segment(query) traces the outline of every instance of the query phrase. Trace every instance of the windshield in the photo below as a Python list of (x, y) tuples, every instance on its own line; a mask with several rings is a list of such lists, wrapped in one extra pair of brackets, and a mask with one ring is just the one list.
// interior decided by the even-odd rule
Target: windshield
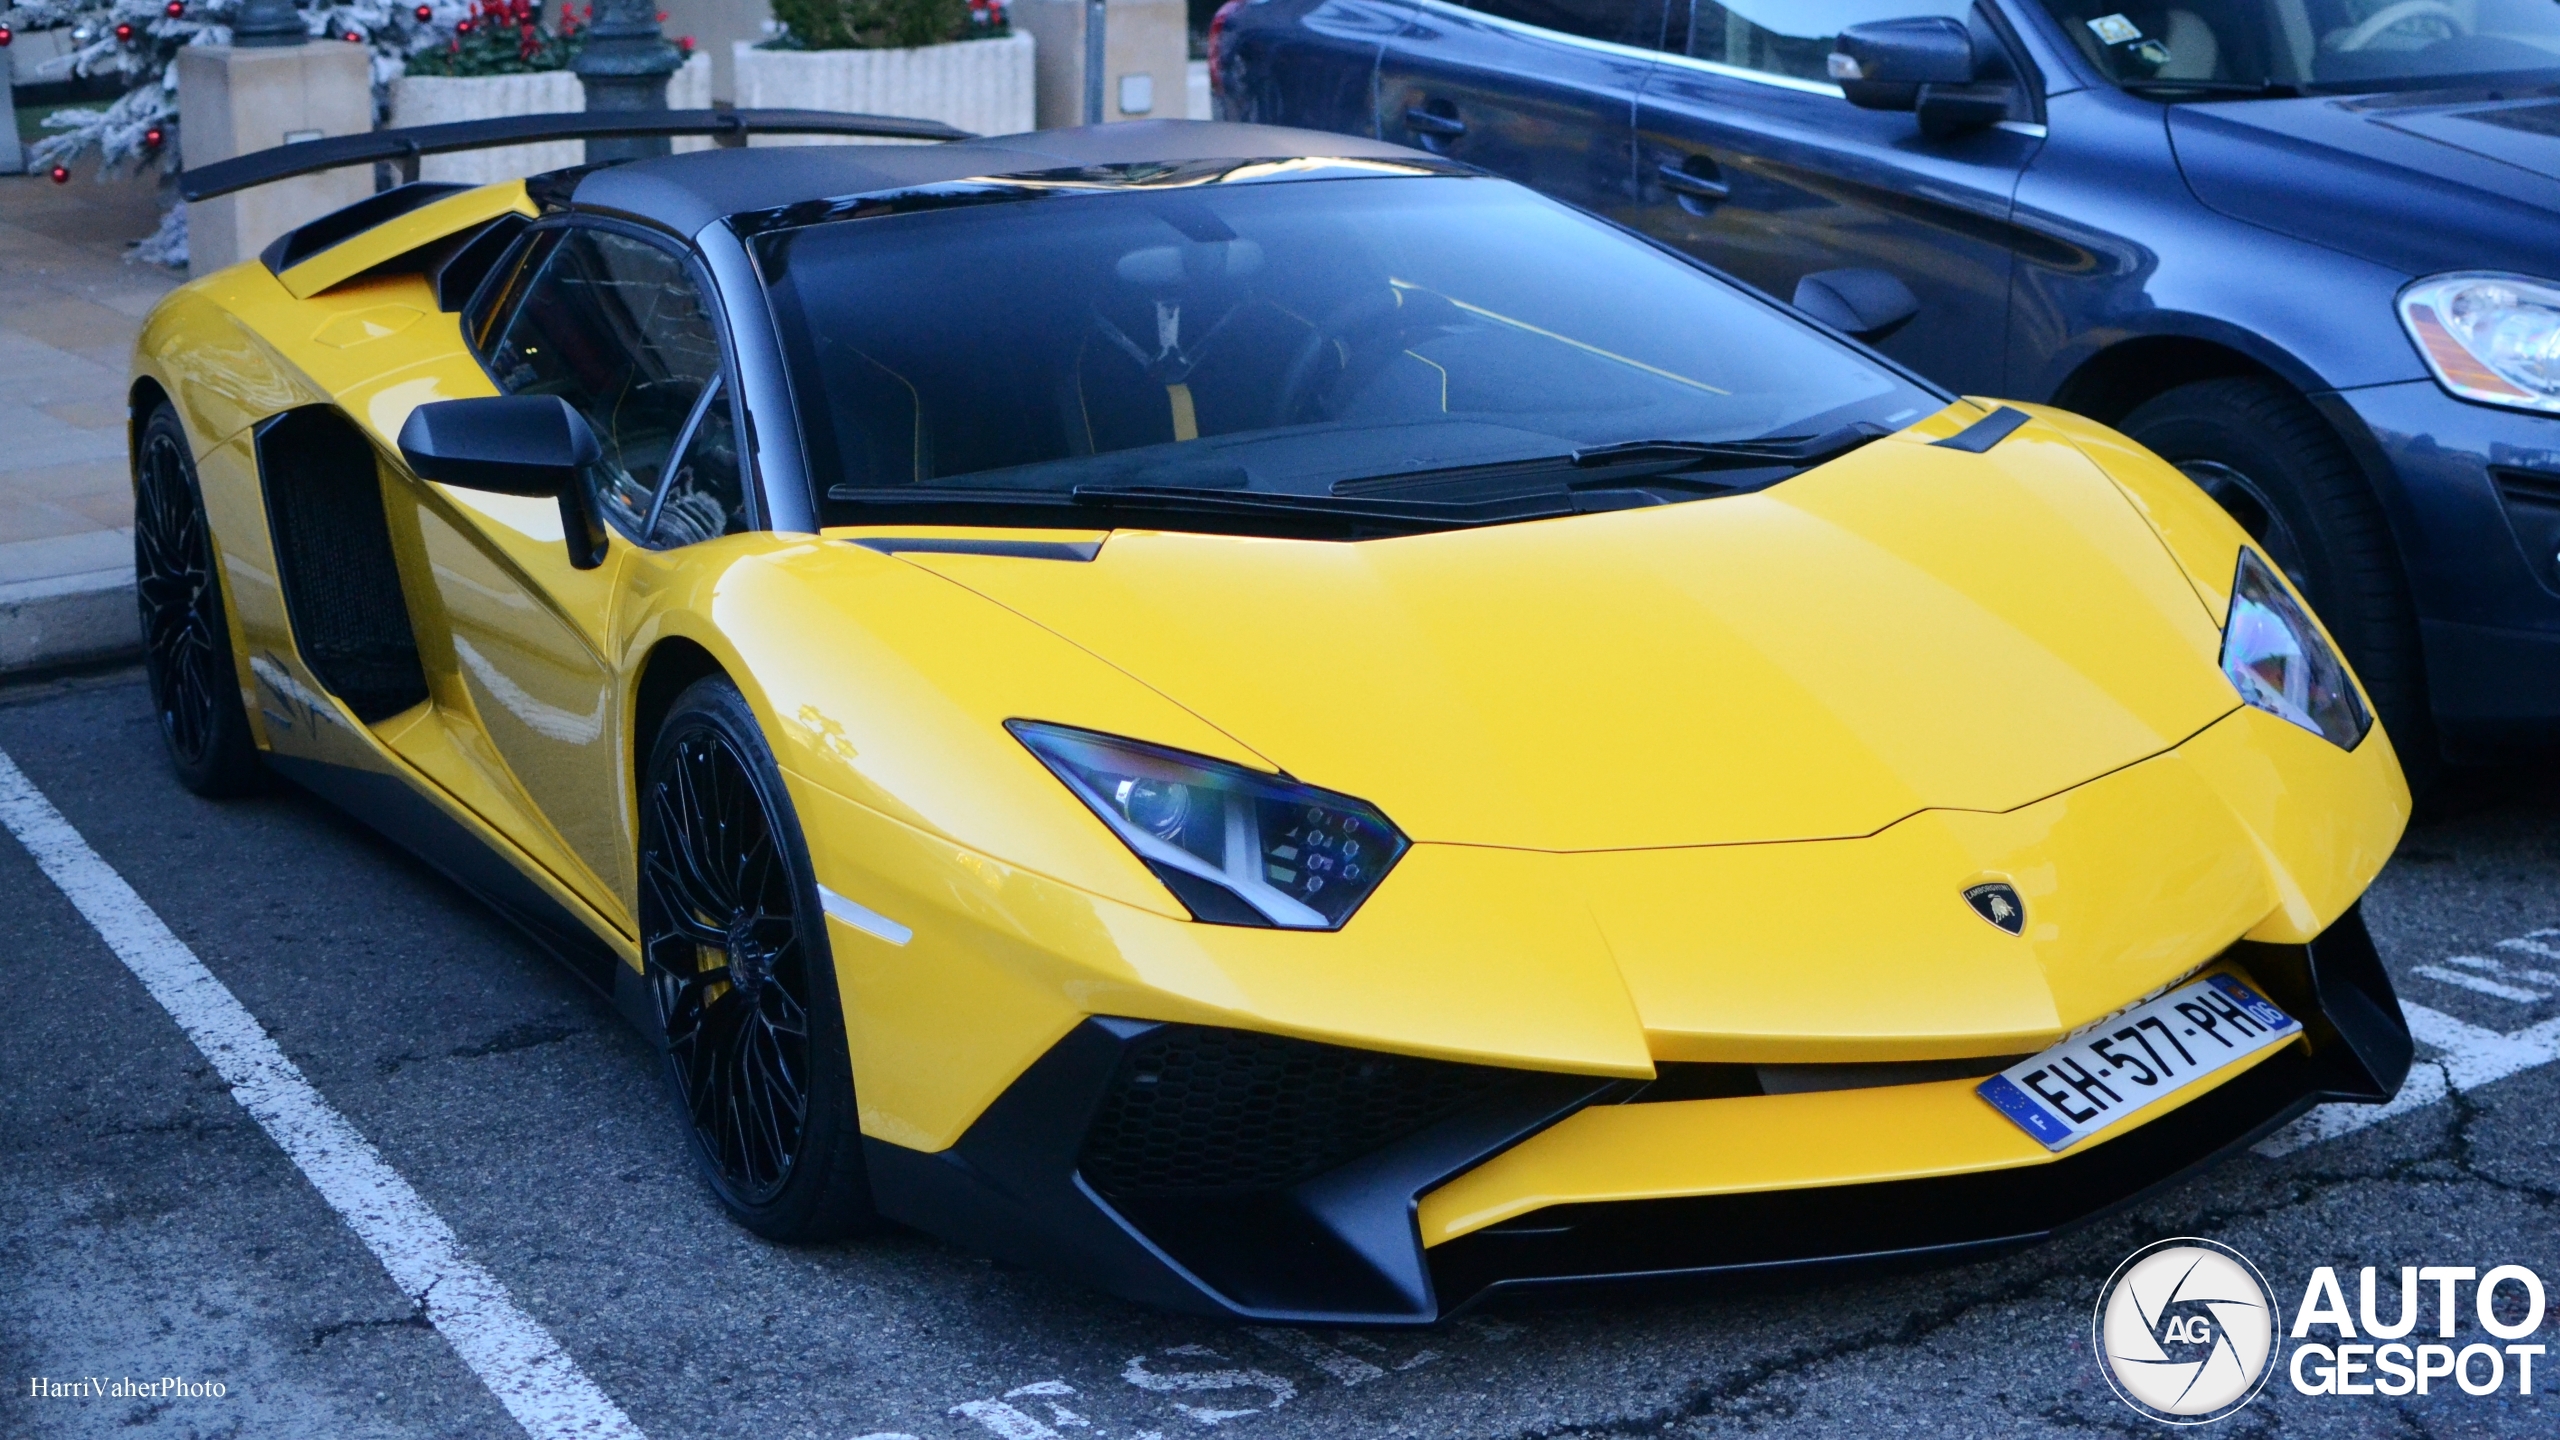
[(2536, 83), (2560, 76), (2560, 8), (2553, 0), (2177, 0), (2171, 4), (2123, 4), (2116, 0), (2044, 0), (2048, 8), (2083, 51), (2112, 79), (2129, 90), (2162, 94), (2341, 92), (2426, 88), (2468, 79), (2541, 73)]
[[(1216, 492), (1269, 509), (1287, 498), (1375, 495), (1380, 484), (1429, 471), (1431, 503), (1457, 504), (1520, 488), (1519, 466), (1631, 443), (1809, 439), (1860, 421), (1875, 432), (1912, 422), (1944, 401), (1848, 346), (1646, 244), (1504, 181), (1428, 175), (1131, 189), (830, 221), (762, 235), (757, 241), (791, 367), (814, 475), (831, 525), (914, 518), (914, 504), (1089, 499), (1097, 489)], [(1661, 446), (1626, 453), (1663, 464)]]

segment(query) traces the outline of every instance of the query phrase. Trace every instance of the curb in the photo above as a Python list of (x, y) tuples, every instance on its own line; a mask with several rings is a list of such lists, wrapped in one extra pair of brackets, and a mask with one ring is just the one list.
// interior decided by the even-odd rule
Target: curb
[(119, 530), (48, 540), (0, 544), (0, 674), (42, 670), (133, 657), (142, 651), (130, 554), (130, 532)]

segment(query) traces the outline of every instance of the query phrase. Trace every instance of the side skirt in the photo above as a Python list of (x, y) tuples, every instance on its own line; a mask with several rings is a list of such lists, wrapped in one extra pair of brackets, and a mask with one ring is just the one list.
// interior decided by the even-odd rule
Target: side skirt
[(646, 999), (620, 979), (632, 972), (604, 942), (488, 845), (396, 776), (269, 752), (262, 758), (278, 773), (327, 800), (414, 855), (496, 911), (630, 1016), (632, 999)]

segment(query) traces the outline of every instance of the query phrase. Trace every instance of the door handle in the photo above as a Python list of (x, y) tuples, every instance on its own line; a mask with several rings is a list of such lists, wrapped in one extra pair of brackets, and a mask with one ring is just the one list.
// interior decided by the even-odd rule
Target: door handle
[(1453, 139), (1463, 136), (1467, 130), (1465, 122), (1454, 115), (1437, 113), (1419, 106), (1414, 106), (1405, 111), (1405, 120), (1409, 129), (1416, 134), (1441, 139)]
[(1677, 193), (1709, 200), (1722, 200), (1729, 197), (1730, 185), (1714, 174), (1698, 174), (1685, 167), (1692, 163), (1702, 163), (1712, 171), (1714, 162), (1701, 156), (1681, 161), (1663, 161), (1657, 167), (1657, 176), (1665, 187)]

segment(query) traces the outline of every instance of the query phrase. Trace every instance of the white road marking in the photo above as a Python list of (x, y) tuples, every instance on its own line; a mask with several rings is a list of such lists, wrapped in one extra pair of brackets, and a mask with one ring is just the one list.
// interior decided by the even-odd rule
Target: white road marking
[(642, 1433), (488, 1271), (467, 1256), (450, 1228), (359, 1132), (318, 1093), (235, 997), (19, 770), (5, 752), (0, 752), (0, 824), (7, 828), (230, 1086), (234, 1098), (276, 1142), (529, 1436), (642, 1440)]
[(947, 1413), (972, 1420), (998, 1440), (1062, 1440), (1059, 1431), (1002, 1400), (975, 1400), (954, 1407)]
[[(2479, 956), (2458, 955), (2445, 957), (2445, 963), (2496, 974), (2509, 975), (2531, 982), (2560, 985), (2560, 974), (2536, 968), (2523, 968), (2511, 967), (2494, 959)], [(2515, 945), (2516, 941), (2501, 941), (2500, 945)]]
[(2442, 1101), (2453, 1091), (2467, 1091), (2560, 1059), (2560, 1019), (2548, 1020), (2509, 1035), (2489, 1030), (2413, 1003), (2402, 1003), (2415, 1038), (2441, 1053), (2437, 1058), (2417, 1062), (2395, 1099), (2381, 1106), (2338, 1104), (2320, 1106), (2253, 1147), (2258, 1154), (2275, 1157), (2361, 1130), (2381, 1122)]
[(1263, 1343), (1312, 1365), (1347, 1388), (1384, 1376), (1386, 1371), (1379, 1366), (1326, 1344), (1307, 1332), (1273, 1327), (1250, 1327), (1248, 1332)]
[(2477, 993), (2516, 1002), (2537, 1002), (2547, 997), (2542, 992), (2511, 985), (2476, 974), (2435, 965), (2419, 965), (2411, 968), (2414, 974)]
[[(1257, 1388), (1267, 1390), (1273, 1397), (1268, 1405), (1252, 1409), (1222, 1409), (1174, 1401), (1174, 1408), (1199, 1424), (1210, 1426), (1280, 1408), (1297, 1394), (1294, 1382), (1258, 1369), (1231, 1369), (1167, 1372), (1150, 1370), (1143, 1355), (1132, 1357), (1121, 1372), (1124, 1381), (1143, 1390), (1166, 1394)], [(1186, 1345), (1169, 1348), (1167, 1354), (1222, 1359), (1206, 1346)]]

